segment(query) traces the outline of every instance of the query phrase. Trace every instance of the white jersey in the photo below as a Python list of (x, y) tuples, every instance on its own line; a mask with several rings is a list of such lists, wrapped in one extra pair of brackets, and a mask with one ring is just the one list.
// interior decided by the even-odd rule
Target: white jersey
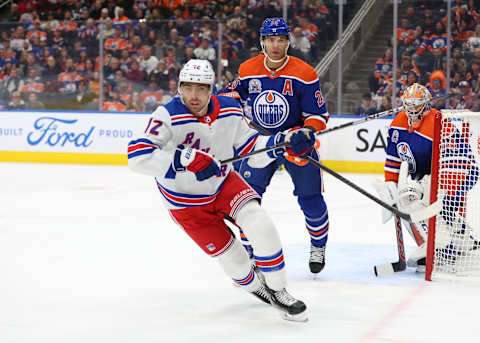
[[(128, 165), (135, 171), (155, 177), (158, 187), (166, 202), (167, 208), (172, 209), (204, 205), (214, 201), (224, 181), (231, 169), (231, 165), (222, 165), (219, 174), (203, 181), (197, 181), (195, 174), (189, 171), (175, 172), (172, 165), (175, 151), (178, 145), (182, 145), (204, 151), (210, 154), (218, 160), (224, 160), (236, 155), (241, 155), (266, 146), (268, 137), (259, 135), (256, 131), (250, 128), (244, 119), (242, 110), (237, 101), (231, 98), (222, 96), (211, 96), (209, 113), (199, 118), (192, 114), (184, 105), (179, 97), (175, 97), (168, 103), (159, 107), (153, 112), (144, 134), (132, 140), (128, 146)], [(267, 155), (261, 153), (248, 163), (261, 168), (271, 162)]]

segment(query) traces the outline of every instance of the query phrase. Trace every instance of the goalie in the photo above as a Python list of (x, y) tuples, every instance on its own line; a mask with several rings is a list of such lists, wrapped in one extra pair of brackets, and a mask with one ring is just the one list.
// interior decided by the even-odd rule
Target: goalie
[[(388, 130), (385, 166), (385, 182), (376, 182), (375, 186), (381, 198), (390, 205), (396, 205), (402, 212), (411, 213), (429, 204), (432, 145), (433, 137), (434, 119), (438, 111), (430, 106), (431, 95), (427, 88), (416, 83), (406, 89), (402, 97), (403, 105), (405, 109), (398, 113), (392, 122)], [(426, 253), (426, 243), (428, 231), (428, 220), (416, 223), (409, 223), (402, 220), (403, 225), (411, 235), (419, 248), (408, 258), (407, 267), (419, 267), (418, 270), (424, 269)], [(385, 224), (392, 216), (392, 212), (383, 209), (382, 219)]]
[[(385, 182), (376, 182), (375, 186), (382, 200), (406, 213), (412, 213), (430, 204), (430, 180), (434, 124), (435, 116), (439, 111), (431, 107), (429, 102), (431, 95), (427, 88), (416, 83), (406, 89), (402, 97), (404, 110), (396, 115), (388, 130), (385, 169)], [(455, 234), (444, 235), (443, 244), (446, 249), (455, 250), (456, 240), (470, 240), (474, 245), (479, 243), (466, 231), (465, 224), (457, 225), (450, 218), (455, 218), (462, 222), (461, 214), (464, 204), (465, 194), (473, 187), (462, 182), (456, 182), (456, 188), (449, 187), (449, 191), (443, 200), (443, 208), (440, 214), (448, 226), (457, 226), (458, 230), (452, 230)], [(417, 271), (424, 271), (426, 259), (428, 224), (427, 220), (415, 223), (409, 223), (402, 220), (403, 225), (411, 235), (418, 247), (407, 260), (407, 267), (417, 267)], [(454, 157), (456, 161), (474, 158), (461, 132), (450, 123), (450, 135), (446, 138), (450, 157)], [(465, 179), (465, 175), (460, 179), (458, 174), (467, 174), (476, 182), (478, 178), (478, 168), (474, 167), (467, 170), (458, 170), (458, 165), (468, 165), (461, 163), (456, 163), (452, 175), (457, 180)], [(383, 210), (382, 217), (384, 224), (392, 217), (392, 213), (387, 210)], [(451, 207), (447, 204), (457, 204)]]

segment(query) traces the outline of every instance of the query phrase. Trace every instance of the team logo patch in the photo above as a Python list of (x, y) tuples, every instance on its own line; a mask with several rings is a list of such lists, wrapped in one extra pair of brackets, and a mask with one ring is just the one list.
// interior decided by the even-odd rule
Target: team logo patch
[(402, 161), (407, 161), (409, 166), (409, 173), (412, 174), (416, 172), (416, 164), (414, 156), (408, 144), (404, 142), (400, 142), (402, 143), (397, 144), (397, 151), (399, 156)]
[(398, 130), (394, 130), (392, 134), (392, 141), (393, 143), (397, 143), (399, 138), (399, 134)]
[(283, 95), (276, 91), (272, 90), (266, 90), (259, 94), (256, 98), (253, 104), (253, 110), (254, 114), (258, 121), (263, 127), (268, 128), (275, 128), (281, 126), (286, 120), (288, 116), (289, 112), (289, 105), (287, 101)]
[(214, 251), (216, 248), (214, 244), (212, 243), (209, 244), (205, 247), (210, 251)]
[(251, 176), (251, 172), (249, 171), (245, 171), (243, 174), (243, 175), (245, 178), (249, 178)]
[(258, 79), (253, 79), (249, 81), (249, 93), (260, 93), (262, 90), (262, 85), (260, 80)]

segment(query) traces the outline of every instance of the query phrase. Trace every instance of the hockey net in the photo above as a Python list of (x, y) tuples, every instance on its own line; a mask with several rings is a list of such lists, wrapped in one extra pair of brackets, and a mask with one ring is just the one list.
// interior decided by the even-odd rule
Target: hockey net
[(475, 113), (465, 110), (442, 110), (435, 120), (434, 136), (432, 152), (431, 203), (443, 196), (442, 209), (440, 213), (429, 220), (426, 280), (441, 279), (462, 279), (480, 281), (480, 184), (479, 180), (480, 157), (480, 113)]

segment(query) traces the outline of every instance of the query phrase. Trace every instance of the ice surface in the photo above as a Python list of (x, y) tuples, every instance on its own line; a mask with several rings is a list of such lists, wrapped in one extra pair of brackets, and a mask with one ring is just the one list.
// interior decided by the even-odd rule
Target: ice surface
[[(451, 282), (425, 282), (412, 268), (389, 277), (375, 278), (372, 265), (396, 261), (397, 256), (393, 223), (381, 224), (379, 206), (327, 175), (325, 189), (330, 218), (330, 233), (325, 270), (314, 280), (307, 267), (309, 244), (301, 213), (292, 192), (292, 185), (286, 173), (277, 173), (264, 199), (264, 206), (273, 217), (283, 241), (290, 292), (307, 303), (309, 314), (308, 323), (287, 323), (272, 309), (240, 289), (234, 287), (215, 261), (204, 254), (169, 218), (152, 178), (136, 174), (124, 167), (1, 163), (0, 168), (0, 343), (7, 343), (188, 342), (385, 342), (405, 343), (436, 342), (478, 342), (479, 287)], [(344, 175), (372, 192), (371, 181), (379, 175)], [(414, 248), (412, 239), (404, 232), (408, 252)]]

